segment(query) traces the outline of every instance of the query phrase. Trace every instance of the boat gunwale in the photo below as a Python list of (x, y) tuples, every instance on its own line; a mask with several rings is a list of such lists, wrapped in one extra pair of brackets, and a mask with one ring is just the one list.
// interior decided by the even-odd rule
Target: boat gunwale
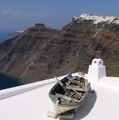
[[(85, 91), (81, 97), (82, 98), (77, 101), (79, 102), (74, 102), (77, 104), (61, 104), (59, 105), (64, 107), (67, 106), (71, 107), (74, 106), (78, 106), (76, 108), (80, 106), (82, 103), (83, 105), (83, 103), (85, 100), (90, 90), (90, 84), (87, 79), (83, 78), (85, 79), (86, 82), (87, 80), (87, 88), (86, 93)], [(55, 104), (55, 100), (53, 100), (53, 97), (56, 96), (50, 93), (53, 91), (55, 87), (59, 85), (59, 83), (56, 83), (52, 88), (49, 93), (49, 96), (53, 103)], [(64, 77), (65, 78), (61, 79), (61, 83), (63, 81), (65, 81), (65, 80), (67, 77), (68, 76)], [(78, 75), (78, 77), (79, 77), (79, 76)]]

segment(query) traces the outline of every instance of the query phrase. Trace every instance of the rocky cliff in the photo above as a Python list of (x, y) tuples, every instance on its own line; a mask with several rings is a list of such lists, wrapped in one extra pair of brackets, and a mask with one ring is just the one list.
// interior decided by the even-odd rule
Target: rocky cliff
[(100, 57), (104, 60), (106, 65), (108, 65), (108, 74), (110, 75), (119, 76), (119, 21), (119, 17), (106, 17), (90, 15), (85, 14), (78, 17), (74, 17), (70, 23), (62, 28), (61, 30), (57, 30), (46, 27), (44, 24), (38, 24), (28, 29), (22, 33), (18, 36), (12, 39), (10, 39), (0, 44), (0, 72), (15, 76), (16, 77), (21, 79), (23, 83), (28, 83), (49, 78), (55, 75), (61, 75), (79, 71), (79, 70), (87, 72), (88, 65), (90, 64), (92, 59), (96, 57), (96, 58)]

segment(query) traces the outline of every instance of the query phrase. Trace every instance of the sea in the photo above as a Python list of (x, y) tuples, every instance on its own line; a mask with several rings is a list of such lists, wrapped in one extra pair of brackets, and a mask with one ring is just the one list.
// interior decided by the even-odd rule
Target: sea
[(17, 34), (18, 36), (17, 32), (0, 32), (0, 43), (5, 41), (6, 40), (7, 40), (16, 36)]
[[(22, 85), (21, 81), (13, 77), (0, 73), (0, 90), (9, 88), (17, 86)], [(15, 37), (15, 34), (13, 34), (6, 32), (0, 32), (0, 43), (4, 42), (4, 41), (13, 37)]]
[(23, 85), (21, 81), (20, 80), (10, 76), (0, 73), (0, 90), (9, 88), (21, 85)]

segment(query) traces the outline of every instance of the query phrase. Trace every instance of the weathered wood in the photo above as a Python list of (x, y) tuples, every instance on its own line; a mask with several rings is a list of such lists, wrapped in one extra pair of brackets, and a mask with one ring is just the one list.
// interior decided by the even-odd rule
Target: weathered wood
[[(49, 96), (54, 104), (55, 108), (55, 114), (51, 115), (51, 116), (55, 117), (61, 115), (61, 114), (66, 112), (69, 111), (74, 110), (80, 107), (84, 102), (84, 101), (86, 98), (90, 90), (90, 85), (88, 81), (81, 77), (81, 78), (78, 76), (74, 76), (70, 75), (65, 77), (60, 81), (57, 77), (55, 77), (57, 81), (57, 82), (50, 91), (49, 94)], [(58, 100), (58, 105), (57, 103)], [(78, 81), (78, 85), (77, 83)]]

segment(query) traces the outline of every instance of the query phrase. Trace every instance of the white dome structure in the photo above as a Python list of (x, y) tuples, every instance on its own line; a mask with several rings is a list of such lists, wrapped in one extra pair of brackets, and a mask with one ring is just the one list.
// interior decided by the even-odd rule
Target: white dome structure
[(96, 58), (92, 60), (92, 65), (95, 66), (103, 66), (103, 60), (102, 59), (98, 59)]

